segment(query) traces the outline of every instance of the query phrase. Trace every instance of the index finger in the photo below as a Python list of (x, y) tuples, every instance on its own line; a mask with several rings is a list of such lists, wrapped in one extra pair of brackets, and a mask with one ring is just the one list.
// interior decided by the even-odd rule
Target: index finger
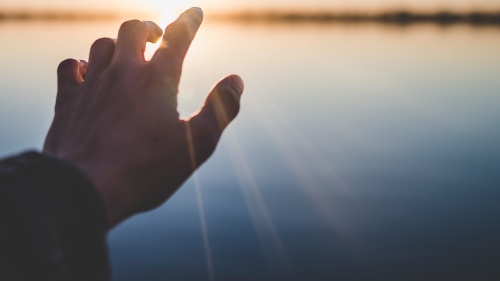
[(150, 62), (151, 64), (155, 64), (159, 67), (156, 69), (163, 69), (166, 73), (162, 74), (168, 74), (171, 70), (175, 74), (181, 75), (180, 74), (182, 63), (193, 40), (203, 20), (203, 11), (199, 8), (191, 8), (180, 15), (178, 19), (165, 28), (162, 44), (153, 57)]

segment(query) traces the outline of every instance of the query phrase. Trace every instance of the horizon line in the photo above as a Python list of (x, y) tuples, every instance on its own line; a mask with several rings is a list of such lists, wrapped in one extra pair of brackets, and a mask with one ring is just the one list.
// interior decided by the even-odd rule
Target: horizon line
[(372, 13), (356, 12), (336, 12), (332, 11), (326, 12), (300, 12), (292, 11), (286, 12), (272, 11), (224, 13), (210, 15), (209, 17), (216, 20), (247, 22), (245, 23), (258, 22), (277, 23), (282, 22), (293, 23), (306, 22), (329, 23), (372, 23), (395, 24), (402, 25), (420, 23), (432, 23), (442, 25), (459, 24), (482, 25), (496, 25), (500, 26), (500, 10), (492, 12), (473, 11), (467, 12), (440, 11), (432, 12), (413, 12), (406, 10), (398, 11), (385, 11)]
[(103, 12), (83, 12), (61, 11), (42, 11), (38, 12), (28, 11), (0, 11), (0, 21), (36, 21), (40, 20), (45, 21), (62, 21), (85, 20), (112, 20), (117, 19), (123, 16), (123, 13)]
[[(441, 25), (458, 24), (483, 25), (496, 25), (500, 26), (500, 10), (491, 12), (475, 11), (463, 12), (445, 11), (447, 10), (432, 12), (413, 12), (409, 10), (395, 10), (376, 12), (338, 11), (316, 12), (280, 11), (271, 10), (267, 11), (248, 11), (213, 13), (206, 13), (206, 18), (216, 20), (225, 21), (246, 22), (244, 23), (258, 22), (277, 23), (281, 22), (290, 23), (310, 22), (325, 23), (379, 23), (404, 25), (418, 23), (432, 23)], [(114, 20), (126, 17), (130, 13), (124, 12), (93, 12), (87, 11), (83, 12), (61, 11), (42, 11), (38, 12), (30, 11), (0, 11), (0, 21), (33, 21), (37, 20), (52, 21), (95, 20)], [(153, 14), (146, 13), (148, 16)]]

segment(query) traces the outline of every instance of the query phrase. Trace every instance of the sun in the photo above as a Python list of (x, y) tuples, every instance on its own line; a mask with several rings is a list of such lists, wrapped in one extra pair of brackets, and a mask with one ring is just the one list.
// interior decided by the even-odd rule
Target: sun
[[(163, 30), (171, 23), (176, 20), (179, 15), (183, 12), (191, 7), (198, 6), (202, 6), (201, 4), (206, 1), (202, 0), (186, 0), (182, 1), (172, 0), (144, 0), (143, 6), (153, 14), (156, 15), (156, 19), (153, 19)], [(147, 43), (145, 54), (144, 57), (148, 62), (152, 57), (161, 44), (161, 40), (157, 40), (159, 41), (155, 43)]]
[[(171, 23), (177, 18), (178, 14), (175, 13), (170, 11), (166, 11), (161, 14), (155, 22), (157, 24), (164, 30)], [(154, 43), (147, 43), (145, 52), (144, 56), (147, 61), (149, 61), (160, 46), (162, 41), (161, 39)]]

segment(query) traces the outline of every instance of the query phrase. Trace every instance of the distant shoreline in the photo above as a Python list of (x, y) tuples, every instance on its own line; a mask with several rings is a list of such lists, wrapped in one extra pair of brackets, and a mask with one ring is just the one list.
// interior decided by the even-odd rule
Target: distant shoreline
[(77, 13), (67, 12), (69, 13), (61, 12), (44, 12), (40, 13), (34, 12), (0, 12), (0, 21), (40, 21), (78, 21), (82, 20), (86, 21), (103, 20), (113, 20), (121, 17), (117, 14), (105, 13), (100, 14), (98, 13)]
[(425, 13), (420, 13), (401, 11), (395, 12), (385, 12), (373, 14), (353, 13), (336, 13), (332, 12), (320, 13), (309, 13), (291, 12), (287, 13), (277, 12), (246, 12), (227, 14), (210, 15), (211, 19), (228, 21), (251, 22), (276, 22), (295, 23), (306, 22), (329, 23), (344, 23), (348, 24), (363, 23), (378, 23), (404, 25), (422, 23), (428, 23), (442, 25), (462, 24), (479, 25), (487, 25), (500, 26), (500, 11), (491, 13), (487, 12), (475, 12), (465, 13), (447, 12)]
[[(443, 12), (425, 13), (403, 11), (381, 12), (372, 14), (359, 12), (285, 12), (263, 11), (242, 12), (218, 14), (207, 14), (206, 17), (213, 20), (238, 22), (247, 23), (256, 23), (260, 22), (267, 23), (335, 23), (352, 24), (375, 23), (399, 25), (406, 25), (424, 23), (443, 25), (465, 24), (477, 26), (500, 26), (500, 10), (493, 12), (467, 12), (463, 13), (442, 11)], [(5, 21), (81, 21), (114, 20), (124, 18), (126, 14), (103, 13), (51, 12), (16, 12), (0, 11), (0, 22)]]

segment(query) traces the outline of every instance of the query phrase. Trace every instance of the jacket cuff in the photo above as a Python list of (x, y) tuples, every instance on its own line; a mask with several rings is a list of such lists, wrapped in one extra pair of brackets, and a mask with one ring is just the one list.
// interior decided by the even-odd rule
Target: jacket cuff
[[(37, 256), (50, 261), (41, 270), (50, 275), (76, 280), (109, 280), (109, 265), (107, 253), (106, 236), (107, 223), (104, 207), (92, 183), (82, 172), (68, 163), (52, 157), (36, 152), (28, 152), (18, 156), (0, 161), (0, 173), (9, 176), (11, 180), (17, 182), (16, 187), (10, 191), (12, 214), (22, 221), (20, 228), (24, 228), (24, 232), (38, 231), (40, 235), (29, 235), (25, 238), (27, 243), (36, 246)], [(47, 222), (40, 227), (40, 221)], [(36, 241), (37, 239), (46, 241)]]

